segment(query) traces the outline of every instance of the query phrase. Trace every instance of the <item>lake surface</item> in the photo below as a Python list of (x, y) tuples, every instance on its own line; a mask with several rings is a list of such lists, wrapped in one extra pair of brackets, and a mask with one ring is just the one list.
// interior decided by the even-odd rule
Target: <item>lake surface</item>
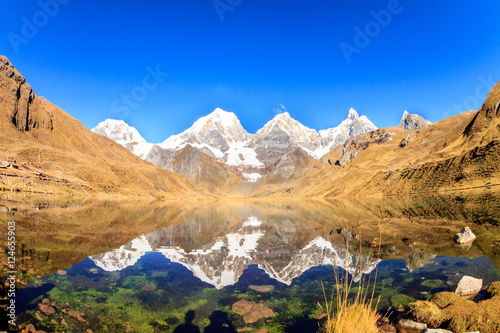
[[(109, 200), (39, 197), (3, 195), (0, 202), (0, 219), (6, 231), (8, 221), (16, 221), (16, 262), (20, 288), (15, 296), (18, 323), (25, 326), (30, 323), (45, 331), (98, 332), (177, 332), (187, 328), (202, 332), (235, 332), (244, 329), (250, 332), (265, 328), (272, 332), (317, 332), (325, 306), (323, 287), (329, 299), (336, 285), (350, 283), (352, 297), (361, 287), (371, 295), (374, 286), (379, 311), (395, 314), (411, 301), (430, 298), (435, 292), (450, 291), (464, 274), (483, 279), (483, 286), (500, 279), (500, 196), (495, 191), (485, 190), (480, 192), (456, 193), (438, 197), (373, 198), (321, 201), (285, 201), (151, 202), (136, 200)], [(258, 319), (238, 314), (233, 305), (242, 299), (271, 309), (273, 315)], [(452, 239), (464, 226), (469, 226), (479, 238), (469, 247), (454, 246)], [(39, 306), (43, 301), (55, 311)], [(1, 258), (5, 268), (7, 253)], [(4, 268), (3, 283), (7, 276)]]

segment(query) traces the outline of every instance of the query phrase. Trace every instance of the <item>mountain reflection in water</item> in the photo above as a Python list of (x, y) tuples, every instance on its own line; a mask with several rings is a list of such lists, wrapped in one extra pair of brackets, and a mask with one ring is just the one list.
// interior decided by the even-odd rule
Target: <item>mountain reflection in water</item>
[[(117, 271), (135, 264), (146, 252), (154, 251), (162, 254), (173, 262), (180, 263), (191, 271), (199, 279), (214, 286), (218, 289), (235, 284), (249, 264), (255, 264), (262, 269), (272, 278), (289, 286), (293, 279), (312, 267), (320, 265), (330, 265), (339, 266), (354, 275), (354, 282), (360, 281), (361, 275), (370, 273), (376, 266), (379, 260), (375, 258), (363, 258), (349, 253), (346, 248), (341, 248), (320, 236), (314, 236), (314, 232), (309, 233), (309, 240), (305, 246), (301, 247), (297, 244), (291, 243), (280, 235), (290, 233), (290, 228), (295, 232), (301, 232), (305, 230), (298, 230), (291, 220), (284, 224), (270, 225), (265, 224), (255, 216), (250, 216), (240, 222), (234, 231), (219, 235), (211, 242), (188, 252), (178, 245), (177, 238), (185, 234), (186, 229), (201, 228), (202, 222), (194, 222), (181, 225), (168, 227), (139, 237), (115, 250), (91, 257), (97, 266), (107, 271)], [(277, 227), (283, 227), (289, 230), (278, 230)]]
[[(90, 328), (93, 332), (123, 332), (132, 329), (137, 332), (171, 332), (188, 324), (203, 330), (222, 324), (241, 330), (251, 328), (255, 331), (264, 328), (272, 332), (316, 332), (324, 310), (319, 304), (324, 304), (322, 285), (329, 294), (338, 283), (332, 265), (343, 278), (346, 270), (354, 275), (353, 293), (377, 274), (374, 296), (380, 299), (378, 309), (401, 308), (414, 300), (424, 300), (441, 291), (450, 291), (464, 274), (483, 279), (484, 286), (500, 279), (500, 194), (487, 190), (477, 193), (451, 193), (445, 196), (427, 196), (337, 199), (318, 201), (165, 201), (117, 200), (16, 196), (8, 195), (0, 197), (0, 221), (16, 221), (16, 253), (19, 275), (16, 303), (20, 325), (34, 324), (37, 330), (83, 332)], [(277, 315), (250, 324), (231, 307), (242, 300), (264, 305)], [(453, 235), (468, 225), (477, 236), (477, 241), (465, 248), (453, 244)], [(38, 304), (50, 304), (56, 313), (45, 315)], [(353, 268), (359, 260), (363, 273), (373, 272), (366, 276)], [(6, 253), (0, 253), (0, 260), (6, 261)]]

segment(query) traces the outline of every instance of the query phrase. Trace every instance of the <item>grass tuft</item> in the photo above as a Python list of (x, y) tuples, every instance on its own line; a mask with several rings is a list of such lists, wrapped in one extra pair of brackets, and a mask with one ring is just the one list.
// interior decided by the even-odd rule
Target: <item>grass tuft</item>
[[(377, 313), (377, 308), (380, 298), (374, 299), (374, 295), (378, 272), (378, 264), (377, 266), (372, 288), (370, 288), (370, 277), (367, 282), (363, 273), (365, 270), (362, 251), (361, 250), (361, 239), (360, 237), (359, 254), (356, 260), (355, 269), (350, 278), (346, 266), (344, 274), (340, 273), (335, 265), (335, 277), (336, 283), (329, 301), (322, 283), (327, 317), (326, 323), (320, 328), (319, 332), (324, 333), (349, 333), (354, 332), (377, 333), (381, 332), (376, 323), (381, 319), (381, 315)], [(348, 296), (353, 292), (352, 287), (355, 275), (362, 276), (356, 289), (354, 299)], [(379, 223), (379, 231), (380, 229), (378, 254), (380, 255), (381, 231), (380, 220)], [(347, 252), (345, 262), (348, 263), (349, 249), (349, 244), (347, 243)], [(366, 261), (367, 266), (370, 261)]]

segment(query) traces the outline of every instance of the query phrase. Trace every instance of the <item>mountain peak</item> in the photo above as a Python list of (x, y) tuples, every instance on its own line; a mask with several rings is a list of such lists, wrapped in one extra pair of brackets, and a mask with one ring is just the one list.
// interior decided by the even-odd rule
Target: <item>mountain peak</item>
[(281, 112), (274, 117), (276, 119), (291, 119), (291, 117), (289, 113), (285, 111), (286, 112)]
[(22, 83), (26, 82), (25, 78), (24, 77), (12, 64), (6, 56), (2, 55), (0, 55), (0, 73), (4, 72), (6, 77), (12, 79), (16, 82), (18, 83)]
[(224, 154), (230, 147), (230, 143), (246, 141), (248, 134), (241, 124), (236, 115), (232, 112), (225, 111), (220, 108), (216, 108), (215, 110), (206, 116), (202, 117), (195, 121), (191, 127), (185, 131), (177, 135), (173, 135), (163, 142), (161, 147), (165, 149), (178, 149), (184, 147), (187, 143), (198, 148), (203, 147), (210, 149), (215, 156), (222, 158)]
[(206, 116), (199, 118), (193, 125), (192, 129), (197, 132), (201, 131), (203, 128), (210, 127), (209, 123), (218, 124), (225, 128), (231, 128), (235, 125), (241, 127), (241, 125), (236, 115), (232, 112), (225, 111), (220, 108), (216, 108), (215, 110)]
[(124, 120), (111, 119), (107, 119), (99, 123), (96, 127), (100, 125), (102, 126), (105, 125), (122, 125), (127, 126), (129, 125), (125, 123)]
[(407, 111), (405, 110), (399, 125), (400, 128), (408, 130), (412, 130), (430, 125), (432, 123), (424, 118), (417, 114), (411, 114)]
[(146, 141), (139, 133), (136, 128), (129, 125), (122, 120), (110, 119), (106, 119), (98, 124), (98, 125), (90, 131), (104, 136), (123, 145), (134, 142), (137, 143), (146, 143)]
[(216, 108), (215, 110), (211, 112), (208, 116), (219, 117), (219, 118), (228, 117), (236, 117), (236, 116), (233, 112), (229, 112), (224, 110), (220, 108)]
[(351, 107), (349, 111), (348, 118), (351, 119), (358, 118), (359, 116), (359, 114), (352, 108)]
[(370, 132), (378, 128), (364, 115), (360, 117), (358, 113), (352, 108), (349, 111), (347, 119), (341, 122), (341, 124), (336, 127), (324, 130), (320, 130), (318, 133), (321, 139), (321, 143), (323, 148), (317, 151), (316, 156), (319, 158), (337, 146), (344, 143), (349, 138), (363, 133)]

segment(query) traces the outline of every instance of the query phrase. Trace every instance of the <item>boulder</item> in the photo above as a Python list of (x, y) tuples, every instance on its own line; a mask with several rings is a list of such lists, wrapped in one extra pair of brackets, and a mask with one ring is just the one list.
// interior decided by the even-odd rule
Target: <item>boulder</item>
[(427, 328), (427, 324), (423, 323), (421, 323), (408, 319), (400, 319), (397, 324), (397, 328), (405, 330), (404, 329), (419, 331), (423, 330)]
[(469, 227), (464, 227), (461, 231), (454, 236), (454, 242), (460, 245), (466, 245), (472, 243), (476, 238), (476, 237), (472, 232)]
[(452, 331), (444, 329), (426, 329), (422, 331), (420, 332), (422, 333), (453, 333)]
[(477, 279), (470, 276), (463, 276), (461, 280), (459, 281), (457, 285), (454, 286), (453, 291), (457, 294), (461, 296), (465, 296), (472, 295), (477, 293), (481, 290), (482, 286), (482, 279)]

